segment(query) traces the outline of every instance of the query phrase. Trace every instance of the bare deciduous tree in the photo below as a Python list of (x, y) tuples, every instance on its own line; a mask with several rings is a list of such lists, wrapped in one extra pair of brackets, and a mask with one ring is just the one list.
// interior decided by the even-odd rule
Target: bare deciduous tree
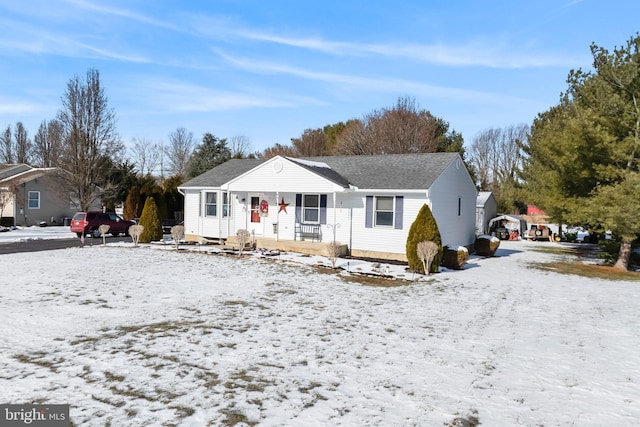
[(28, 133), (22, 122), (17, 122), (14, 131), (15, 152), (16, 162), (20, 163), (31, 164), (32, 145), (31, 141), (28, 137)]
[(229, 138), (227, 142), (228, 149), (229, 149), (231, 154), (231, 158), (239, 159), (246, 158), (251, 150), (251, 142), (250, 138), (244, 135), (236, 135)]
[(477, 169), (480, 191), (493, 191), (510, 178), (514, 178), (522, 163), (521, 146), (527, 141), (529, 129), (528, 125), (522, 124), (515, 126), (510, 126), (503, 129), (490, 128), (479, 133), (473, 140), (469, 150), (469, 161)]
[(34, 137), (33, 154), (33, 161), (35, 166), (48, 168), (53, 167), (59, 163), (61, 155), (62, 146), (63, 130), (60, 122), (54, 119), (48, 122), (46, 120), (41, 123)]
[(93, 201), (100, 197), (99, 185), (103, 184), (105, 174), (104, 165), (108, 164), (104, 159), (112, 159), (120, 154), (124, 148), (116, 133), (116, 116), (114, 110), (108, 107), (108, 101), (100, 81), (99, 72), (94, 69), (88, 69), (84, 82), (77, 74), (67, 83), (67, 89), (62, 98), (62, 108), (58, 113), (58, 120), (61, 124), (63, 131), (63, 144), (62, 155), (57, 166), (70, 173), (66, 175), (70, 187), (79, 202), (81, 210), (87, 210)]
[(510, 212), (513, 208), (513, 203), (516, 198), (516, 188), (518, 180), (518, 174), (522, 167), (522, 146), (528, 141), (529, 125), (521, 124), (500, 129), (492, 128), (480, 132), (473, 140), (469, 150), (469, 161), (476, 171), (478, 180), (477, 185), (481, 191), (492, 191), (497, 199), (501, 211)]
[(310, 157), (327, 155), (326, 137), (323, 129), (306, 129), (300, 137), (291, 140), (296, 155), (300, 157)]
[(193, 133), (188, 131), (184, 128), (178, 128), (169, 135), (169, 144), (164, 148), (167, 159), (169, 170), (172, 175), (186, 176), (188, 163), (196, 145), (194, 140)]
[(433, 242), (429, 241), (423, 241), (418, 243), (417, 248), (417, 254), (420, 259), (423, 263), (425, 273), (430, 276), (430, 270), (431, 264), (433, 260), (437, 254), (439, 249), (437, 244)]
[(15, 158), (13, 141), (11, 127), (9, 124), (5, 129), (0, 135), (0, 162), (10, 164), (15, 163)]
[(261, 155), (262, 158), (268, 159), (274, 157), (278, 155), (288, 157), (296, 157), (296, 152), (292, 147), (284, 145), (277, 143), (272, 147), (268, 147), (270, 148), (265, 149)]
[(140, 235), (142, 234), (144, 230), (144, 226), (139, 224), (135, 224), (135, 225), (130, 226), (128, 232), (131, 237), (135, 247), (137, 247), (139, 242)]
[(161, 160), (162, 152), (162, 147), (158, 144), (156, 144), (144, 138), (138, 139), (133, 138), (133, 145), (130, 149), (130, 156), (132, 161), (136, 164), (138, 173), (142, 175), (153, 174)]
[(394, 107), (377, 110), (367, 114), (357, 123), (348, 123), (344, 131), (339, 134), (336, 140), (335, 154), (351, 155), (370, 154), (430, 153), (438, 151), (441, 147), (443, 138), (447, 138), (448, 125), (435, 117), (428, 111), (420, 109), (416, 104), (415, 100), (406, 97), (399, 99)]

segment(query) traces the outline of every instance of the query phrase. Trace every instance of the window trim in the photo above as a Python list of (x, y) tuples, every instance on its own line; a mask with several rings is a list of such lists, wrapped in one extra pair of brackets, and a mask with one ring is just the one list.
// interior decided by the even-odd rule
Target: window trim
[[(204, 216), (207, 217), (217, 217), (217, 192), (204, 192), (204, 204), (203, 202), (204, 210)], [(208, 202), (208, 196), (209, 194), (213, 195), (213, 202)], [(209, 207), (213, 207), (213, 214), (209, 214)]]
[(230, 218), (231, 216), (231, 198), (229, 193), (227, 192), (223, 192), (222, 210), (222, 214), (223, 218)]
[[(302, 199), (301, 210), (302, 208), (301, 217), (301, 222), (305, 223), (314, 224), (321, 224), (321, 195), (316, 193), (311, 194), (307, 193), (302, 195)], [(313, 206), (307, 206), (305, 202), (307, 198), (311, 196), (317, 198), (317, 205)], [(312, 221), (306, 219), (306, 215), (307, 211), (315, 211), (317, 220)]]
[[(40, 209), (41, 203), (41, 198), (40, 191), (28, 191), (27, 201), (27, 205), (28, 209)], [(37, 206), (33, 207), (31, 205), (32, 200), (35, 200), (37, 202)], [(31, 195), (36, 193), (37, 197), (36, 199), (31, 199)]]
[[(395, 196), (389, 196), (375, 195), (373, 202), (373, 226), (380, 228), (394, 228), (395, 224), (395, 214), (396, 216), (395, 207)], [(378, 209), (378, 199), (391, 199), (391, 210), (386, 210)], [(379, 224), (378, 219), (378, 213), (388, 213), (391, 212), (391, 219), (389, 224)]]

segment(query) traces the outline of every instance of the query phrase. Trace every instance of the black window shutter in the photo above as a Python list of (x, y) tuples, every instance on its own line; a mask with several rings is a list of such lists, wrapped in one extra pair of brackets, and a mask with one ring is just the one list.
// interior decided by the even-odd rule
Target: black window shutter
[(327, 222), (327, 195), (325, 194), (321, 194), (320, 197), (320, 224), (326, 224)]
[(302, 194), (296, 194), (296, 203), (295, 210), (296, 222), (300, 223), (301, 222), (303, 221), (301, 220), (302, 214)]

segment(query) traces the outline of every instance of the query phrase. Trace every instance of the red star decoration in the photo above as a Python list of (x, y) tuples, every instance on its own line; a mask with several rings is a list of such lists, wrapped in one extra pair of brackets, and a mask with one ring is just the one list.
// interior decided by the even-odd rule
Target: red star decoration
[(284, 198), (282, 198), (280, 203), (279, 204), (279, 209), (278, 213), (282, 211), (284, 211), (286, 214), (287, 212), (286, 208), (290, 205), (287, 203), (285, 203)]

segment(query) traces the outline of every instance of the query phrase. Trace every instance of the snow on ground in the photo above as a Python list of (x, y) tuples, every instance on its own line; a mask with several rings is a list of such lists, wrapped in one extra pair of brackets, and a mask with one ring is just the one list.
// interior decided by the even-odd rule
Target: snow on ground
[[(353, 282), (347, 273), (335, 274), (309, 265), (319, 259), (290, 254), (266, 258), (255, 256), (243, 258), (210, 254), (208, 246), (176, 251), (169, 245), (146, 245), (136, 248), (127, 243), (0, 256), (0, 403), (70, 403), (72, 420), (76, 426), (180, 425), (342, 426), (438, 426), (480, 422), (487, 426), (524, 425), (637, 425), (640, 420), (640, 322), (637, 309), (639, 282), (597, 280), (536, 270), (528, 266), (531, 261), (552, 261), (553, 255), (532, 250), (553, 243), (502, 242), (495, 258), (472, 257), (463, 271), (446, 271), (402, 286), (374, 287)], [(371, 264), (350, 260), (350, 269), (366, 270)], [(389, 274), (405, 275), (400, 267), (389, 265)]]
[(9, 243), (33, 240), (58, 239), (62, 239), (75, 238), (77, 234), (70, 232), (69, 227), (58, 226), (46, 227), (29, 226), (31, 227), (16, 227), (11, 229), (4, 227), (0, 227), (0, 243)]

